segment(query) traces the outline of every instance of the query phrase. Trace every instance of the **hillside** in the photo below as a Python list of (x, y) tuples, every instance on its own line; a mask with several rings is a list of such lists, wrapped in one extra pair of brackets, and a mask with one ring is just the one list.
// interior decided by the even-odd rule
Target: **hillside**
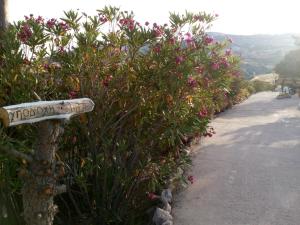
[(242, 68), (245, 74), (246, 78), (249, 79), (258, 74), (264, 74), (271, 73), (273, 69), (278, 62), (283, 59), (284, 55), (291, 50), (296, 49), (295, 41), (292, 34), (272, 35), (231, 35), (220, 33), (210, 33), (215, 39), (220, 41), (226, 38), (230, 38), (233, 42), (231, 47), (234, 52), (242, 57)]

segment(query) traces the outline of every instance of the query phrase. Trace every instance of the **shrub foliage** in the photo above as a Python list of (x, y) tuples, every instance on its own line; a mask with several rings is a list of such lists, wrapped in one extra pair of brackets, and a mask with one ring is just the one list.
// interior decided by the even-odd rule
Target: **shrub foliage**
[[(147, 193), (158, 191), (165, 186), (171, 173), (190, 160), (183, 150), (189, 137), (204, 136), (212, 136), (212, 130), (207, 127), (212, 115), (244, 99), (249, 93), (242, 78), (239, 78), (239, 59), (233, 55), (228, 47), (230, 40), (220, 43), (215, 41), (207, 35), (206, 31), (216, 17), (202, 12), (197, 14), (187, 13), (183, 15), (171, 14), (169, 24), (162, 25), (146, 23), (143, 25), (136, 21), (133, 14), (113, 7), (105, 7), (95, 16), (90, 16), (73, 11), (66, 12), (64, 18), (47, 20), (41, 17), (30, 16), (9, 27), (1, 34), (0, 45), (0, 106), (33, 101), (35, 92), (44, 100), (52, 100), (82, 97), (90, 97), (95, 103), (95, 110), (91, 113), (78, 117), (67, 124), (65, 134), (61, 139), (60, 150), (57, 157), (65, 163), (66, 177), (60, 182), (68, 184), (68, 193), (56, 198), (60, 211), (56, 220), (56, 224), (77, 224), (81, 220), (89, 221), (89, 224), (143, 224), (153, 203), (147, 199)], [(7, 129), (0, 128), (1, 145), (11, 145), (21, 151), (30, 152), (35, 141), (36, 132), (33, 125), (23, 125)], [(0, 162), (0, 187), (8, 187), (13, 196), (18, 196), (21, 184), (16, 173), (17, 163), (1, 155)]]

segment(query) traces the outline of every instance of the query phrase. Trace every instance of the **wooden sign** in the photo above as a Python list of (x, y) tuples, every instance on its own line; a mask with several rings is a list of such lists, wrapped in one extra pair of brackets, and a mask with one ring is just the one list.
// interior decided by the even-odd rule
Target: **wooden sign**
[(45, 120), (54, 119), (69, 119), (73, 116), (79, 114), (92, 111), (94, 107), (94, 104), (92, 100), (88, 98), (81, 98), (79, 99), (66, 100), (50, 101), (41, 101), (29, 103), (25, 103), (16, 105), (7, 106), (0, 108), (0, 118), (3, 122), (6, 127), (11, 126), (27, 123), (33, 123)]

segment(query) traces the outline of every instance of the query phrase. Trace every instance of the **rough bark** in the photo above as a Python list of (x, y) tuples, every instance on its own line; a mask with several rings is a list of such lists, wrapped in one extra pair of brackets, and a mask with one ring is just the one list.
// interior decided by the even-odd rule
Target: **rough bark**
[(5, 28), (6, 27), (7, 19), (7, 14), (6, 10), (7, 4), (7, 0), (0, 0), (0, 30)]
[(59, 121), (47, 121), (39, 124), (38, 131), (38, 141), (35, 150), (32, 162), (28, 164), (28, 170), (25, 175), (23, 173), (24, 185), (22, 189), (23, 198), (24, 216), (27, 225), (52, 225), (53, 223), (54, 217), (57, 211), (57, 207), (54, 203), (53, 199), (55, 195), (65, 191), (65, 186), (57, 186), (57, 178), (63, 174), (57, 174), (62, 165), (56, 162), (55, 156), (58, 146), (58, 138), (64, 132)]

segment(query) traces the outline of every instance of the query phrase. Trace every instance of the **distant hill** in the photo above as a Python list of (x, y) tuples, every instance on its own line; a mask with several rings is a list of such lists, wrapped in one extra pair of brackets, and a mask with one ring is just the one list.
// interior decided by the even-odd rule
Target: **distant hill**
[(227, 38), (232, 39), (233, 43), (231, 47), (233, 51), (237, 54), (241, 56), (242, 60), (242, 68), (244, 72), (247, 79), (250, 79), (256, 75), (263, 74), (271, 73), (273, 70), (276, 64), (282, 60), (285, 54), (291, 50), (296, 49), (295, 41), (292, 34), (272, 35), (232, 35), (212, 32), (208, 34), (212, 36), (217, 40), (221, 41)]

